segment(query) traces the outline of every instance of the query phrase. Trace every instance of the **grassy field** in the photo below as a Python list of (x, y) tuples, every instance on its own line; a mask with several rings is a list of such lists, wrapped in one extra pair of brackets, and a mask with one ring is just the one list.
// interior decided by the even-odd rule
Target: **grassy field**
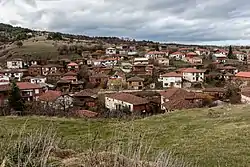
[(250, 147), (249, 143), (250, 137), (250, 107), (243, 105), (238, 106), (226, 106), (218, 108), (208, 109), (196, 109), (176, 112), (163, 115), (160, 115), (138, 120), (130, 121), (108, 120), (93, 120), (57, 118), (35, 117), (1, 117), (0, 136), (0, 140), (4, 138), (6, 134), (11, 133), (13, 129), (21, 129), (26, 124), (25, 132), (35, 128), (46, 127), (56, 128), (57, 133), (63, 140), (68, 141), (66, 145), (79, 151), (83, 151), (101, 143), (105, 143), (103, 146), (113, 143), (117, 143), (126, 144), (131, 141), (140, 141), (146, 145), (151, 147), (149, 156), (159, 151), (171, 151), (176, 156), (183, 157), (185, 161), (197, 163), (200, 166), (210, 167), (213, 166), (250, 166), (250, 159), (248, 158), (250, 154)]

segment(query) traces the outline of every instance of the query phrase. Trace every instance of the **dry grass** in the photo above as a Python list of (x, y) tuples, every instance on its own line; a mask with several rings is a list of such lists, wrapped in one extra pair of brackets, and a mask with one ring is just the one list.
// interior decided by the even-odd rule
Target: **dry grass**
[(198, 109), (179, 111), (168, 114), (155, 116), (139, 120), (130, 121), (126, 121), (107, 119), (96, 120), (74, 119), (39, 117), (0, 117), (1, 124), (0, 131), (0, 141), (5, 138), (4, 134), (9, 133), (9, 129), (17, 128), (21, 127), (27, 120), (27, 128), (25, 133), (38, 127), (54, 126), (59, 137), (61, 137), (66, 143), (58, 146), (63, 149), (66, 145), (77, 153), (93, 151), (95, 153), (107, 152), (112, 153), (115, 148), (119, 148), (119, 150), (114, 151), (130, 159), (138, 159), (131, 155), (131, 150), (135, 151), (143, 144), (143, 148), (139, 149), (141, 153), (136, 155), (140, 156), (139, 160), (154, 162), (159, 152), (172, 151), (171, 157), (183, 158), (185, 162), (197, 163), (200, 166), (210, 167), (213, 166), (250, 166), (250, 160), (248, 159), (250, 148), (248, 144), (250, 137), (250, 106), (241, 105), (239, 106), (227, 106), (210, 109)]

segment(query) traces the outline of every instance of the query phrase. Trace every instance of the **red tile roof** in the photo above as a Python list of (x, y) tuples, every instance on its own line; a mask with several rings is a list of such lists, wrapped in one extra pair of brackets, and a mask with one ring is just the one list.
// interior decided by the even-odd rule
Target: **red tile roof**
[(235, 77), (246, 78), (250, 78), (250, 72), (240, 72), (236, 74)]
[(35, 84), (28, 82), (17, 82), (17, 86), (18, 86), (20, 90), (35, 89), (41, 89), (42, 87), (36, 84)]
[(69, 66), (78, 66), (78, 64), (74, 62), (72, 62), (67, 65)]
[(139, 97), (131, 94), (125, 93), (114, 93), (116, 94), (108, 95), (109, 99), (110, 98), (126, 102), (134, 105), (138, 105), (145, 104), (149, 103), (148, 100), (147, 100), (144, 98)]
[(163, 77), (182, 77), (182, 74), (181, 74), (174, 72), (171, 72), (161, 75)]
[(65, 72), (64, 76), (77, 76), (77, 73), (70, 71), (66, 73)]
[(194, 68), (185, 68), (181, 70), (181, 72), (186, 73), (201, 73), (205, 72), (205, 70), (201, 70)]
[(97, 95), (97, 91), (92, 89), (85, 89), (75, 94), (74, 96), (79, 97), (90, 97), (96, 95)]
[(192, 56), (196, 56), (198, 54), (194, 52), (190, 52), (185, 55)]
[(144, 78), (142, 78), (135, 76), (136, 77), (132, 77), (126, 80), (129, 82), (143, 82), (144, 80)]
[(50, 90), (42, 94), (39, 98), (39, 100), (49, 102), (55, 101), (56, 99), (62, 95), (62, 92), (58, 91), (54, 91)]
[(74, 80), (78, 79), (74, 76), (65, 76), (60, 79), (62, 80)]

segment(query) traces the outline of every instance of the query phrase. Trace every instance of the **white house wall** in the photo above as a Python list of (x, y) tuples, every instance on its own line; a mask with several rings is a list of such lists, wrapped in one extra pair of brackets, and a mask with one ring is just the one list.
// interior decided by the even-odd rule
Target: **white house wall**
[(130, 110), (132, 113), (133, 109), (133, 104), (132, 104), (118, 100), (112, 98), (106, 97), (105, 98), (105, 107), (111, 110), (116, 110), (116, 105), (114, 104), (119, 104), (124, 107), (126, 106), (130, 106)]

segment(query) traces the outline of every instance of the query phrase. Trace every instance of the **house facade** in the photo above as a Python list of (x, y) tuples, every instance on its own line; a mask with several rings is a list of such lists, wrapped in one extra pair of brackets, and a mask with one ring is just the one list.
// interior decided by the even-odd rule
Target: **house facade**
[(137, 77), (132, 77), (127, 80), (128, 89), (140, 90), (144, 88), (144, 83), (143, 85), (144, 79), (145, 78), (141, 78), (136, 76)]
[(205, 71), (203, 70), (201, 70), (193, 68), (185, 68), (187, 69), (182, 69), (181, 72), (183, 75), (183, 79), (188, 81), (191, 82), (203, 82), (204, 80), (204, 75)]
[(162, 58), (166, 56), (166, 53), (165, 52), (157, 51), (151, 51), (146, 54), (145, 55), (146, 58), (151, 59), (155, 59)]
[(68, 64), (67, 65), (67, 69), (68, 71), (72, 71), (76, 72), (79, 71), (79, 65), (77, 63), (73, 62), (72, 62)]
[(116, 48), (110, 47), (106, 49), (106, 54), (108, 55), (112, 55), (116, 54)]
[(10, 69), (22, 69), (24, 65), (23, 62), (23, 60), (21, 59), (16, 58), (18, 59), (8, 60), (7, 63), (7, 68)]
[(10, 83), (10, 78), (9, 77), (2, 74), (0, 74), (0, 85), (6, 85)]
[(121, 110), (125, 108), (129, 110), (130, 112), (134, 112), (143, 113), (147, 112), (147, 106), (149, 102), (145, 99), (131, 94), (125, 93), (114, 93), (116, 94), (109, 95), (105, 97), (105, 107), (110, 110)]
[(49, 74), (54, 74), (55, 73), (64, 71), (63, 66), (56, 64), (49, 64), (42, 67), (42, 75), (47, 76)]
[(167, 73), (160, 76), (159, 81), (162, 81), (163, 85), (163, 88), (167, 88), (172, 87), (181, 88), (182, 86), (182, 76), (183, 78), (182, 74), (179, 74), (175, 72), (169, 72), (171, 73)]
[(220, 53), (218, 54), (213, 54), (212, 56), (212, 60), (217, 63), (226, 63), (227, 57), (225, 54)]
[(43, 66), (34, 64), (30, 66), (29, 65), (28, 72), (30, 76), (35, 76), (42, 75), (42, 67)]
[(161, 66), (169, 66), (169, 59), (167, 58), (159, 58), (157, 59), (156, 60), (157, 64)]
[(36, 84), (34, 84), (27, 82), (17, 82), (17, 85), (19, 88), (20, 89), (22, 98), (26, 101), (37, 101), (39, 96), (41, 95), (42, 91), (42, 87)]
[(184, 60), (185, 58), (185, 54), (181, 52), (175, 52), (171, 54), (170, 53), (169, 58), (171, 58), (177, 60)]

